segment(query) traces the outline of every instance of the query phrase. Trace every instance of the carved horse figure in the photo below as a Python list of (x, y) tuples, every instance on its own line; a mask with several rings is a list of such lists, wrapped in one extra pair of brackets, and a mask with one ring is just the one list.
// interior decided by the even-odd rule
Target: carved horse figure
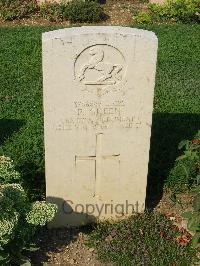
[(122, 77), (118, 75), (119, 73), (122, 69), (123, 68), (122, 65), (118, 64), (114, 64), (105, 62), (103, 62), (104, 56), (104, 51), (97, 47), (94, 47), (90, 49), (89, 53), (91, 56), (91, 58), (88, 63), (83, 66), (78, 77), (79, 81), (81, 81), (85, 78), (85, 74), (88, 69), (93, 69), (98, 71), (102, 73), (102, 76), (95, 82), (91, 82), (89, 81), (84, 84), (89, 84), (115, 84), (117, 78), (118, 80)]

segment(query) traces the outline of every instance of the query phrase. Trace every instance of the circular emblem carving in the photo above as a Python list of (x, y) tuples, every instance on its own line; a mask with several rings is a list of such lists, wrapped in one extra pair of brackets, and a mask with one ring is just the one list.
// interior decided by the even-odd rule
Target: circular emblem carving
[(120, 51), (112, 46), (103, 44), (94, 45), (87, 48), (80, 53), (76, 59), (75, 64), (74, 71), (75, 79), (80, 82), (82, 89), (96, 94), (97, 96), (101, 96), (108, 93), (112, 91), (122, 91), (122, 83), (124, 79), (125, 75), (126, 68), (125, 61), (124, 57)]

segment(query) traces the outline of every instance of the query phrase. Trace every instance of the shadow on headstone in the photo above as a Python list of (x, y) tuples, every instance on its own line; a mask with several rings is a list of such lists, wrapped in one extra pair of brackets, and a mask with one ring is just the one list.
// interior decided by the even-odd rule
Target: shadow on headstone
[(96, 217), (91, 214), (86, 213), (86, 211), (85, 206), (81, 203), (83, 202), (79, 202), (79, 204), (75, 204), (69, 199), (65, 200), (60, 198), (54, 197), (47, 197), (47, 201), (51, 203), (55, 203), (58, 207), (58, 211), (57, 214), (54, 219), (50, 224), (49, 222), (49, 228), (56, 227), (60, 227), (65, 226), (70, 227), (83, 226), (89, 223), (95, 223), (96, 221)]
[(178, 145), (182, 140), (187, 139), (192, 139), (197, 132), (200, 128), (200, 114), (183, 114), (171, 113), (154, 113), (153, 116), (151, 137), (150, 154), (149, 162), (148, 181), (147, 189), (146, 206), (147, 209), (153, 209), (159, 202), (162, 197), (163, 193), (163, 189), (164, 183), (170, 171), (174, 165), (175, 160), (180, 153), (178, 149)]

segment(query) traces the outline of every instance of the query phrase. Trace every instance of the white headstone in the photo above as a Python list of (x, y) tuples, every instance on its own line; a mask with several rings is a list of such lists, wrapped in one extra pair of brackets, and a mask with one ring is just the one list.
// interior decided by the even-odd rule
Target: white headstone
[(47, 200), (58, 204), (59, 210), (51, 226), (75, 226), (85, 224), (96, 219), (117, 219), (133, 212), (140, 212), (144, 210), (145, 204), (151, 130), (153, 103), (153, 97), (156, 67), (157, 45), (157, 38), (153, 32), (131, 28), (121, 27), (82, 27), (62, 29), (43, 34), (43, 64), (45, 149), (46, 171), (46, 190)]

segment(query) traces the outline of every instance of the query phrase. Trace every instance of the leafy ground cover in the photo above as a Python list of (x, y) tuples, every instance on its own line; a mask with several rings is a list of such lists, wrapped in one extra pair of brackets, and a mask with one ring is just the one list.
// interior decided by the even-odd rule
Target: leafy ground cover
[[(88, 242), (88, 246), (93, 246), (97, 249), (98, 255), (104, 262), (113, 262), (117, 265), (135, 265), (139, 266), (146, 265), (152, 266), (169, 265), (175, 265), (179, 266), (184, 265), (190, 265), (198, 261), (195, 255), (195, 251), (190, 246), (184, 245), (190, 241), (190, 233), (181, 234), (178, 228), (172, 224), (173, 223), (162, 214), (147, 213), (145, 214), (140, 214), (130, 217), (129, 219), (123, 220), (117, 223), (108, 223), (108, 222), (99, 224), (90, 235)], [(186, 239), (184, 244), (180, 241), (181, 238)]]
[(190, 23), (192, 22), (195, 23), (199, 23), (200, 21), (200, 13), (199, 15), (200, 8), (200, 4), (199, 0), (168, 0), (161, 4), (151, 3), (146, 6), (147, 11), (138, 11), (136, 14), (135, 20), (139, 23), (165, 22), (169, 22), (173, 23), (175, 22)]
[[(12, 158), (16, 164), (19, 171), (26, 177), (25, 181), (27, 185), (31, 184), (30, 194), (35, 198), (40, 198), (44, 193), (44, 155), (43, 132), (42, 87), (41, 33), (58, 28), (59, 27), (46, 27), (42, 26), (32, 27), (1, 27), (0, 30), (0, 82), (1, 86), (0, 97), (0, 145), (4, 154)], [(157, 25), (147, 26), (146, 29), (154, 31), (157, 35), (159, 40), (159, 45), (157, 71), (155, 93), (151, 149), (150, 157), (149, 186), (149, 196), (158, 192), (162, 186), (162, 182), (167, 176), (177, 156), (177, 147), (179, 142), (184, 139), (191, 139), (195, 132), (199, 129), (200, 121), (200, 107), (199, 103), (200, 99), (199, 89), (200, 85), (200, 78), (198, 66), (200, 58), (200, 25)]]

